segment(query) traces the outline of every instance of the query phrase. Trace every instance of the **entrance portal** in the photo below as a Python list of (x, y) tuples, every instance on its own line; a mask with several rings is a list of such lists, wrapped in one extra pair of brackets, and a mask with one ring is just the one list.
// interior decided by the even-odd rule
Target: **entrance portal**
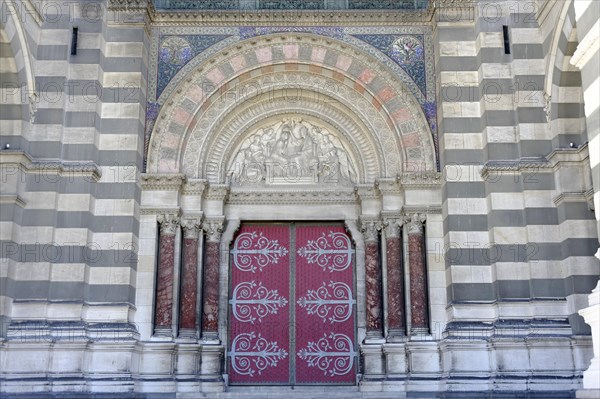
[(355, 343), (355, 323), (356, 305), (354, 273), (355, 252), (350, 238), (341, 224), (291, 224), (242, 224), (231, 248), (231, 285), (229, 299), (229, 336), (228, 369), (231, 384), (354, 384), (356, 379), (357, 353)]

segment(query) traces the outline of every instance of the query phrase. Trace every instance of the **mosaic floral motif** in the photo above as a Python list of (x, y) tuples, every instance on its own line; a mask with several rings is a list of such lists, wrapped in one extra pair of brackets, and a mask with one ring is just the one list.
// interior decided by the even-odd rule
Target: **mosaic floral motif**
[(240, 271), (248, 271), (255, 273), (257, 269), (261, 271), (270, 264), (277, 264), (281, 257), (285, 256), (288, 252), (287, 248), (281, 246), (277, 240), (270, 240), (261, 233), (251, 232), (247, 232), (239, 235), (236, 239), (231, 254), (233, 259), (233, 263)]
[(300, 307), (305, 308), (308, 314), (319, 316), (325, 323), (328, 319), (331, 323), (340, 322), (346, 322), (352, 315), (353, 306), (356, 302), (352, 297), (352, 292), (350, 287), (346, 284), (342, 282), (336, 282), (330, 281), (329, 285), (323, 282), (321, 287), (315, 290), (308, 290), (305, 296), (300, 298), (297, 302)]
[(424, 58), (424, 53), (423, 44), (418, 39), (411, 35), (404, 35), (392, 43), (390, 54), (392, 58), (401, 65), (407, 65), (416, 63), (422, 61)]
[(289, 354), (283, 349), (279, 348), (278, 344), (275, 340), (270, 342), (254, 331), (249, 333), (243, 333), (239, 335), (232, 341), (231, 348), (228, 355), (231, 359), (231, 366), (234, 371), (241, 375), (255, 376), (255, 374), (261, 375), (264, 370), (269, 367), (276, 367), (279, 361), (286, 358)]
[(343, 36), (343, 31), (341, 27), (307, 26), (292, 26), (288, 27), (282, 26), (278, 26), (264, 27), (266, 26), (254, 27), (247, 26), (245, 27), (240, 27), (239, 30), (241, 39), (245, 39), (257, 36), (284, 32), (305, 33), (309, 33), (341, 39)]
[(160, 40), (158, 63), (157, 90), (157, 98), (159, 98), (162, 92), (174, 76), (193, 58), (213, 45), (229, 37), (229, 35), (182, 35), (180, 36), (164, 36)]
[(299, 256), (306, 258), (309, 264), (315, 263), (323, 269), (327, 268), (330, 272), (346, 270), (351, 263), (353, 251), (350, 240), (346, 234), (332, 231), (326, 236), (324, 232), (323, 235), (315, 240), (308, 240), (307, 245), (299, 249), (297, 252)]
[(229, 302), (232, 307), (232, 314), (238, 321), (252, 324), (256, 321), (261, 322), (264, 317), (273, 314), (277, 314), (278, 310), (286, 305), (288, 302), (286, 298), (279, 295), (278, 290), (269, 290), (260, 283), (257, 285), (254, 280), (249, 282), (243, 282), (237, 285), (233, 291), (232, 298)]
[(368, 34), (366, 35), (355, 35), (355, 37), (371, 45), (381, 51), (397, 63), (411, 78), (425, 96), (427, 92), (426, 83), (426, 71), (423, 35), (388, 35)]
[(164, 40), (161, 45), (159, 55), (162, 61), (166, 63), (179, 66), (184, 64), (189, 61), (192, 55), (192, 50), (188, 41), (181, 37), (171, 36)]
[(345, 334), (340, 334), (330, 333), (329, 335), (325, 334), (324, 337), (315, 342), (309, 342), (306, 348), (301, 349), (298, 353), (299, 358), (306, 361), (309, 367), (318, 367), (327, 376), (345, 375), (352, 370), (356, 353), (353, 349), (353, 344), (351, 339)]

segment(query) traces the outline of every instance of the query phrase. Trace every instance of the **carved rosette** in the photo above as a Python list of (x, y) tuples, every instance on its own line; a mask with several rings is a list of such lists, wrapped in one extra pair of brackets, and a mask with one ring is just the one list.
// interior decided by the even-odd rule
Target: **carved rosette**
[(181, 226), (183, 230), (184, 238), (187, 239), (198, 239), (199, 233), (202, 228), (201, 217), (190, 217), (184, 218), (181, 222)]
[(157, 215), (157, 221), (160, 226), (160, 236), (168, 235), (170, 236), (175, 235), (180, 222), (180, 218), (178, 214), (167, 213), (165, 214), (161, 214)]

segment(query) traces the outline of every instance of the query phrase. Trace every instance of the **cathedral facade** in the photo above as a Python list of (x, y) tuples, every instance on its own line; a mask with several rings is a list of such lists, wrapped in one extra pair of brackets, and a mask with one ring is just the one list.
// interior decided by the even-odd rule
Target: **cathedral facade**
[(135, 397), (388, 397), (478, 397), (595, 398), (600, 392), (600, 250), (599, 1), (357, 0), (274, 1), (260, 0), (0, 0), (1, 115), (0, 166), (2, 180), (0, 223), (0, 396)]

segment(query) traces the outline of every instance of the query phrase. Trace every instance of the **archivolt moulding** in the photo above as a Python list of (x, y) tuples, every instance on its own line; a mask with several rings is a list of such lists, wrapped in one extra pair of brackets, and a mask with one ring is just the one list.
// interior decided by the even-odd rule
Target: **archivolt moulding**
[[(358, 134), (376, 137), (383, 147), (396, 153), (396, 161), (385, 161), (386, 167), (391, 164), (389, 170), (380, 170), (377, 177), (390, 177), (402, 169), (398, 155), (402, 150), (406, 152), (403, 161), (418, 164), (420, 170), (435, 170), (435, 159), (433, 141), (425, 118), (417, 102), (398, 79), (372, 57), (335, 40), (316, 36), (294, 34), (294, 35), (266, 37), (246, 41), (221, 53), (214, 59), (200, 67), (181, 83), (162, 109), (151, 140), (148, 158), (148, 173), (177, 173), (183, 170), (192, 176), (199, 177), (189, 165), (207, 162), (208, 147), (205, 143), (220, 136), (216, 130), (219, 121), (230, 115), (235, 115), (239, 107), (258, 93), (248, 93), (252, 86), (266, 92), (288, 88), (301, 89), (326, 95), (353, 112), (355, 119), (360, 119), (369, 127), (368, 132), (362, 131)], [(299, 54), (320, 53), (317, 60), (301, 60)], [(284, 54), (284, 59), (273, 60), (274, 54)]]

